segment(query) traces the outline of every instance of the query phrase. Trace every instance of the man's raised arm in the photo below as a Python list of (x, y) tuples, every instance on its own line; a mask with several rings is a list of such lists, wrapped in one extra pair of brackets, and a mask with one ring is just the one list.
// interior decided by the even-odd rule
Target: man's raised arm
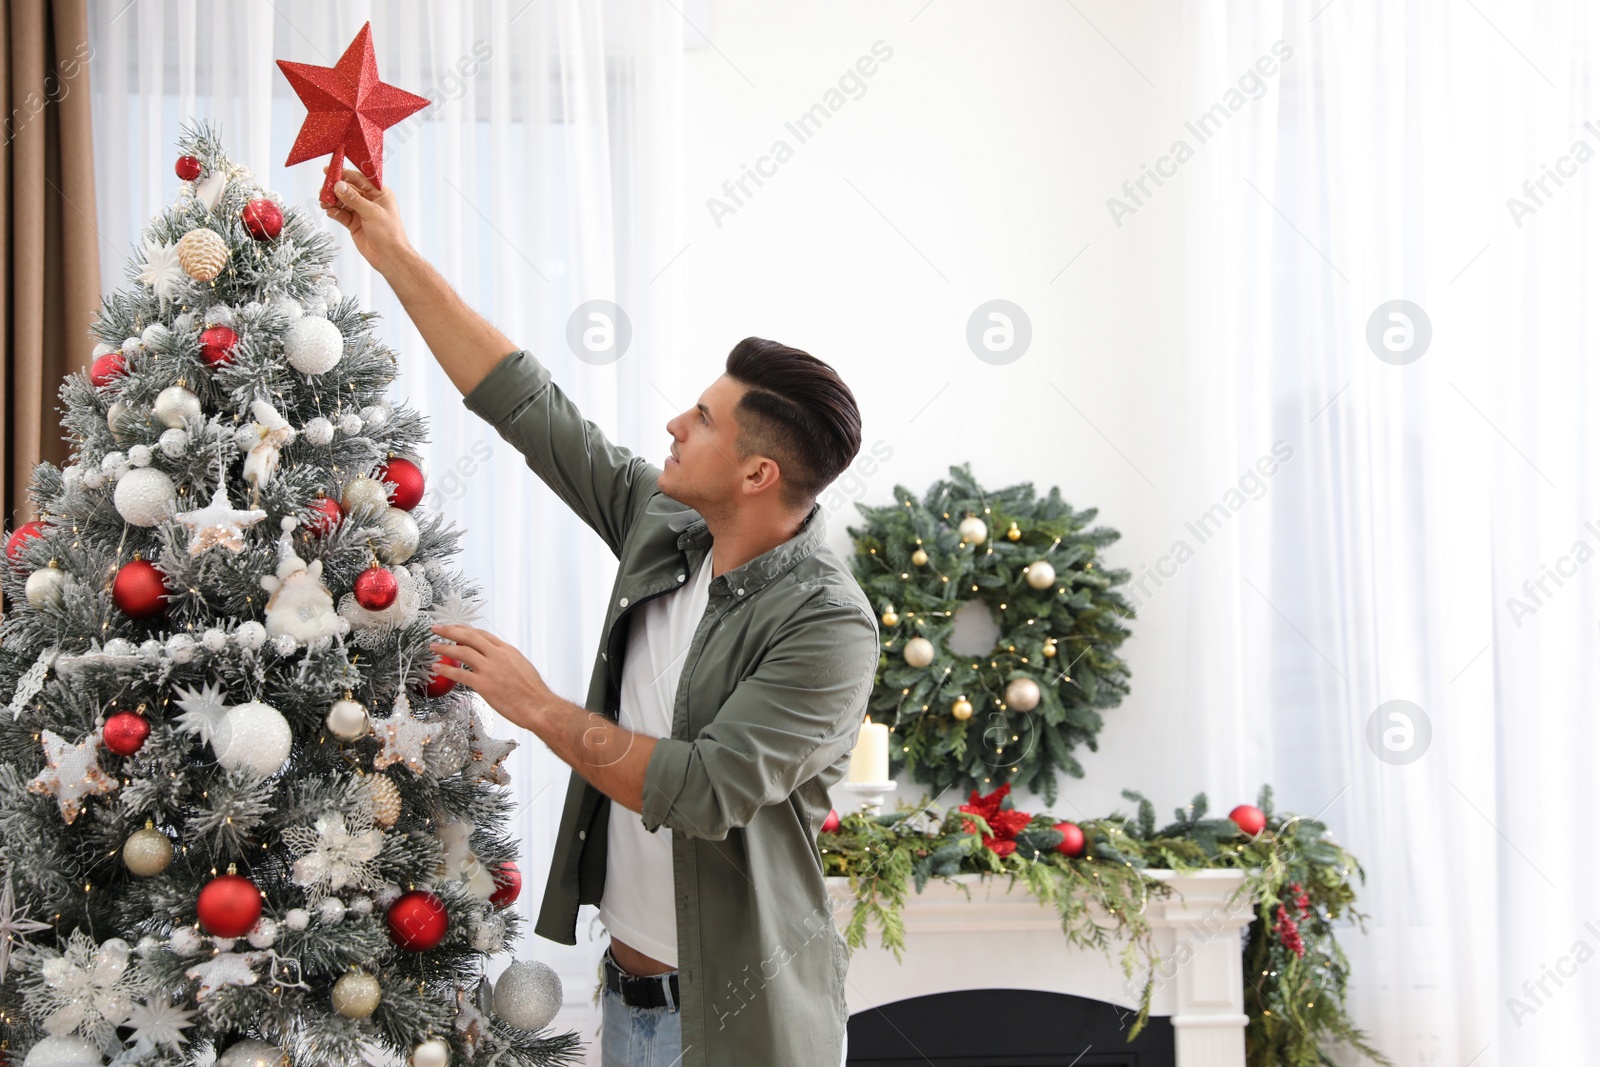
[(344, 169), (344, 181), (334, 186), (342, 206), (328, 209), (326, 213), (348, 229), (359, 252), (388, 282), (442, 368), (464, 396), (472, 391), (508, 354), (518, 349), (498, 329), (462, 300), (442, 276), (411, 247), (403, 228), (393, 191), (378, 188), (352, 166)]

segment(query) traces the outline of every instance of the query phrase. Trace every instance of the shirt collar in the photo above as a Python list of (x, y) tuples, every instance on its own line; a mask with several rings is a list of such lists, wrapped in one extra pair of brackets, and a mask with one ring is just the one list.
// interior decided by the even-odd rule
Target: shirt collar
[[(813, 554), (823, 541), (825, 526), (820, 503), (814, 503), (798, 532), (788, 540), (761, 554), (742, 565), (712, 579), (710, 590), (715, 595), (748, 596), (780, 577), (798, 563)], [(686, 521), (676, 543), (681, 551), (709, 551), (713, 540), (705, 521), (698, 513), (689, 512), (682, 518)]]

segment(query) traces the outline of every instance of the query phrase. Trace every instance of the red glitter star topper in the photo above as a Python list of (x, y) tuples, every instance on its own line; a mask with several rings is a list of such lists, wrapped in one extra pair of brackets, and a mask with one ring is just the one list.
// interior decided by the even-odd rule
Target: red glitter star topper
[(383, 131), (429, 105), (429, 100), (382, 82), (378, 76), (369, 23), (365, 24), (333, 68), (279, 60), (278, 64), (309, 112), (285, 165), (290, 166), (331, 152), (332, 156), (319, 199), (327, 206), (335, 203), (332, 185), (342, 177), (346, 158), (378, 187), (382, 183)]

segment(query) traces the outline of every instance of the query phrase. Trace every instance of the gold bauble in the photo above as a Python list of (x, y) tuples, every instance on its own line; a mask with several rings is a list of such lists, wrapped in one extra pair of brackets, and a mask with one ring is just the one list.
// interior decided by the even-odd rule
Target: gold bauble
[(331, 997), (332, 1006), (342, 1016), (352, 1019), (363, 1019), (369, 1017), (376, 1009), (382, 999), (382, 988), (377, 978), (362, 971), (352, 971), (340, 977), (334, 986)]
[(412, 1067), (448, 1067), (450, 1060), (449, 1046), (440, 1038), (430, 1038), (418, 1044), (412, 1051)]
[(374, 823), (378, 828), (389, 829), (395, 825), (401, 813), (402, 801), (400, 791), (391, 778), (384, 774), (374, 773), (363, 778), (367, 793), (367, 799)]
[(929, 560), (928, 553), (923, 549), (919, 547), (911, 554), (911, 560), (915, 566), (922, 566), (927, 564)]
[(973, 516), (967, 516), (958, 525), (958, 532), (963, 542), (969, 543), (973, 545), (980, 545), (984, 543), (988, 534), (987, 526), (983, 519)]
[(1009, 526), (1006, 535), (1007, 539), (1014, 542), (1019, 540), (1022, 535), (1017, 523), (1012, 521)]
[(123, 848), (123, 862), (130, 872), (139, 877), (150, 877), (163, 873), (171, 864), (173, 857), (173, 847), (169, 838), (157, 830), (147, 821), (146, 827), (137, 831), (128, 838)]
[(1038, 560), (1029, 565), (1025, 570), (1027, 582), (1033, 589), (1042, 590), (1050, 588), (1056, 580), (1056, 573), (1052, 564), (1044, 560)]
[(933, 661), (935, 654), (935, 650), (931, 641), (922, 637), (914, 637), (907, 642), (903, 650), (903, 657), (906, 663), (915, 668), (923, 668), (929, 666)]
[(180, 264), (186, 273), (197, 281), (208, 282), (216, 278), (226, 264), (229, 254), (228, 246), (221, 236), (209, 228), (201, 227), (187, 231), (177, 243), (177, 252)]
[(891, 605), (884, 612), (881, 618), (882, 623), (886, 627), (894, 627), (898, 625), (899, 621), (899, 615)]
[(1039, 685), (1032, 678), (1016, 678), (1008, 683), (1004, 692), (1006, 706), (1025, 712), (1033, 711), (1041, 701), (1041, 691)]
[(251, 1039), (247, 1039), (231, 1045), (216, 1062), (219, 1067), (289, 1067), (289, 1057), (282, 1049), (267, 1042)]
[(958, 720), (965, 720), (970, 718), (973, 713), (973, 705), (963, 696), (958, 698), (951, 704), (951, 713), (954, 718)]
[(1042, 654), (1047, 658), (1054, 658), (1057, 654), (1057, 646), (1054, 638), (1047, 638), (1044, 643), (1042, 650)]

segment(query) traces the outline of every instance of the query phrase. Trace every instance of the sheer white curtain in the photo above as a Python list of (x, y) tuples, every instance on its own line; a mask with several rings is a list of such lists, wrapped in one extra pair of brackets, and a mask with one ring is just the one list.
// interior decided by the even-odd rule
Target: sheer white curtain
[[(106, 286), (119, 287), (142, 222), (175, 194), (174, 148), (181, 121), (191, 116), (215, 121), (234, 155), (290, 200), (314, 209), (320, 166), (282, 167), (305, 111), (275, 67), (276, 58), (331, 66), (365, 21), (372, 20), (380, 74), (385, 80), (435, 99), (434, 106), (388, 132), (384, 181), (398, 193), (411, 238), (462, 294), (516, 342), (538, 353), (591, 416), (623, 443), (650, 454), (663, 448), (662, 425), (680, 402), (675, 365), (678, 239), (683, 18), (672, 6), (637, 0), (477, 0), (473, 3), (286, 0), (201, 5), (191, 0), (91, 4), (96, 129)], [(382, 328), (402, 355), (394, 396), (408, 398), (432, 419), (427, 507), (439, 509), (468, 531), (461, 563), (486, 587), (489, 625), (528, 653), (559, 693), (582, 699), (614, 562), (595, 537), (528, 473), (517, 455), (463, 406), (387, 288), (345, 241), (337, 271), (343, 289), (383, 315)], [(526, 885), (519, 906), (531, 919), (541, 896), (567, 773), (535, 739), (513, 757)], [(564, 339), (572, 310), (591, 298), (615, 301), (632, 321), (632, 346), (606, 366), (576, 358)], [(564, 973), (572, 1024), (586, 1023), (599, 949), (586, 943), (569, 950), (530, 936), (518, 955), (544, 958)], [(580, 920), (580, 943), (590, 928), (588, 908)]]
[[(1600, 807), (1594, 780), (1597, 582), (1595, 411), (1600, 392), (1588, 353), (1597, 215), (1594, 194), (1596, 12), (1586, 4), (1316, 2), (1186, 6), (1183, 97), (1210, 105), (1281, 38), (1294, 50), (1259, 101), (1249, 104), (1182, 169), (1188, 330), (1177, 367), (1189, 390), (1190, 516), (1280, 440), (1293, 449), (1226, 547), (1201, 552), (1187, 586), (1187, 721), (1205, 724), (1207, 777), (1214, 794), (1235, 797), (1261, 780), (1278, 781), (1282, 806), (1323, 815), (1367, 865), (1368, 937), (1351, 936), (1357, 1020), (1398, 1064), (1600, 1063), (1600, 1038), (1584, 1018), (1600, 990), (1600, 911), (1591, 841)], [(1432, 340), (1421, 349), (1421, 315), (1378, 316), (1403, 351), (1369, 345), (1369, 321), (1390, 300), (1412, 301), (1428, 319)], [(1373, 741), (1372, 715), (1394, 699), (1413, 702), (1407, 721), (1385, 713)]]

